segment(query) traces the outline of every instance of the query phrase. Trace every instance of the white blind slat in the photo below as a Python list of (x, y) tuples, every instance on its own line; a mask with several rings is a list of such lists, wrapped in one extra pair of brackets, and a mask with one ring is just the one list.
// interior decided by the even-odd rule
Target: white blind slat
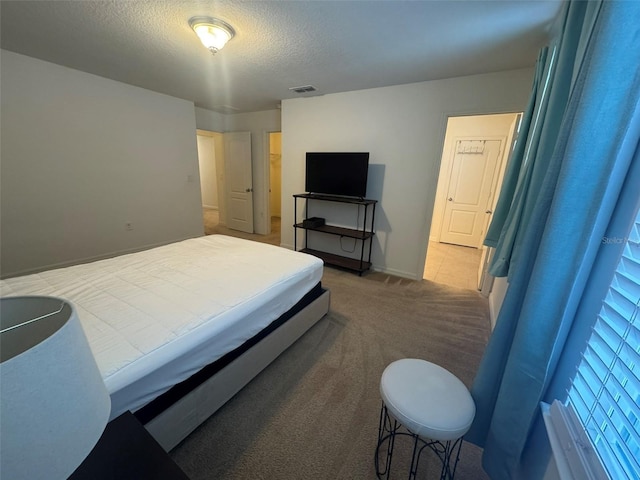
[(590, 439), (612, 479), (640, 479), (640, 327), (638, 317), (640, 298), (640, 212), (636, 212), (636, 222), (625, 240), (625, 246), (600, 312), (595, 320), (593, 328), (570, 388), (568, 402), (572, 404)]
[[(587, 427), (587, 431), (591, 427), (596, 430), (597, 434), (601, 436), (601, 441), (606, 439), (609, 448), (623, 455), (617, 455), (617, 465), (627, 472), (632, 471), (640, 472), (640, 465), (634, 456), (631, 447), (633, 443), (625, 434), (623, 439), (622, 430), (619, 423), (619, 420), (614, 417), (620, 413), (610, 405), (615, 405), (613, 399), (609, 397), (609, 403), (607, 408), (607, 402), (600, 402), (595, 405), (600, 414), (593, 417), (595, 419), (600, 419), (599, 424), (591, 420)], [(605, 396), (609, 393), (605, 391)], [(629, 477), (633, 479), (638, 477)]]

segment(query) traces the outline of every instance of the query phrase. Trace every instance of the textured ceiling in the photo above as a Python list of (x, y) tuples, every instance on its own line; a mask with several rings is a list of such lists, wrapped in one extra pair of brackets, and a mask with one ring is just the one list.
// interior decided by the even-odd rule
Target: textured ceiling
[[(560, 6), (559, 0), (355, 1), (136, 1), (129, 0), (107, 1), (0, 1), (1, 48), (192, 101), (198, 106), (226, 113), (275, 109), (281, 100), (301, 96), (290, 91), (290, 87), (312, 84), (318, 91), (303, 96), (333, 93), (526, 67), (534, 64), (539, 49), (546, 41), (549, 27)], [(204, 15), (219, 18), (234, 26), (237, 35), (217, 55), (212, 56), (202, 45), (187, 23), (190, 17)]]

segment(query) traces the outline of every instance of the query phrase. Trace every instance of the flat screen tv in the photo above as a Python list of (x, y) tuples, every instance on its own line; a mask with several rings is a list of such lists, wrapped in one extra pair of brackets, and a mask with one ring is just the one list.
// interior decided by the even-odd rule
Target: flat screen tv
[(365, 198), (366, 194), (369, 152), (306, 152), (306, 161), (305, 190), (310, 193), (334, 195)]

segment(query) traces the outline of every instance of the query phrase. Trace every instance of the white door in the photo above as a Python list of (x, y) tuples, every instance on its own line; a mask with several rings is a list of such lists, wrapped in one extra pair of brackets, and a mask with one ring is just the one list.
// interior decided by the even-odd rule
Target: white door
[(253, 234), (253, 201), (251, 147), (251, 132), (231, 132), (224, 134), (225, 148), (225, 162), (227, 209), (227, 224), (229, 228)]
[(492, 202), (494, 180), (503, 142), (499, 140), (483, 140), (461, 139), (456, 142), (452, 170), (448, 186), (440, 238), (441, 242), (477, 248), (481, 246)]

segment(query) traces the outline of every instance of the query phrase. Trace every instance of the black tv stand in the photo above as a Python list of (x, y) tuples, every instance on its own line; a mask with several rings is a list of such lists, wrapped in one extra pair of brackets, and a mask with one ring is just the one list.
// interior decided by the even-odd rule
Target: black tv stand
[[(311, 254), (320, 258), (327, 264), (358, 272), (360, 276), (371, 267), (371, 253), (372, 241), (375, 234), (374, 229), (375, 211), (377, 200), (361, 198), (312, 193), (294, 194), (294, 222), (298, 219), (297, 213), (298, 199), (305, 199), (304, 214), (305, 218), (309, 218), (309, 201), (323, 201), (357, 205), (357, 208), (364, 207), (364, 216), (362, 228), (348, 228), (327, 224), (316, 226), (311, 226), (300, 223), (294, 223), (294, 249), (297, 249), (297, 231), (302, 228), (305, 232), (304, 247), (300, 251)], [(308, 231), (313, 231), (343, 237), (353, 238), (360, 242), (360, 258), (353, 258), (309, 248)], [(368, 214), (369, 207), (373, 207), (369, 223)], [(365, 261), (365, 252), (367, 252), (367, 258)]]

